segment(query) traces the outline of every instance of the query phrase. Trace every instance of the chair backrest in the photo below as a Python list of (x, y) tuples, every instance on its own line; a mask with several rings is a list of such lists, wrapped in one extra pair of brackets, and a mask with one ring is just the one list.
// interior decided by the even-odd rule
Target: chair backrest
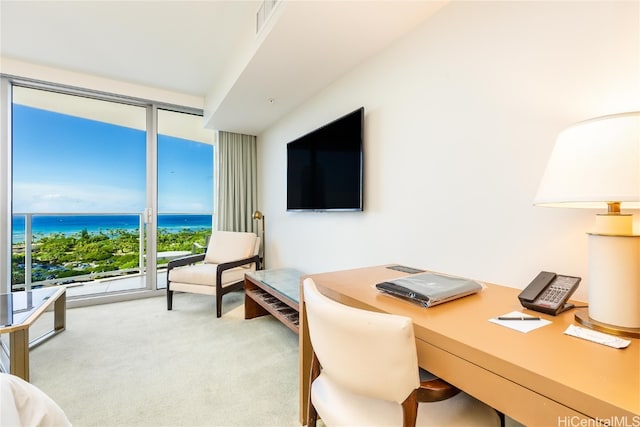
[(367, 311), (343, 305), (321, 294), (312, 279), (308, 278), (303, 281), (304, 300), (306, 308), (310, 339), (317, 357), (322, 367), (322, 374), (343, 387), (355, 393), (369, 397), (402, 403), (414, 389), (419, 387), (419, 372), (412, 319), (407, 317)]
[(255, 255), (256, 241), (260, 242), (255, 233), (245, 232), (213, 231), (205, 256), (205, 262), (209, 263), (218, 264), (248, 258)]
[(259, 255), (261, 243), (261, 240), (258, 238), (256, 238), (256, 243), (255, 243), (253, 255)]

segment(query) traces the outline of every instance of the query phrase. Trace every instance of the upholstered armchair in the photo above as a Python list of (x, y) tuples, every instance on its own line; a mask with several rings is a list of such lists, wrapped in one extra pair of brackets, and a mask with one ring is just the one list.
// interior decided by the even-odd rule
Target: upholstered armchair
[(259, 260), (258, 254), (260, 242), (255, 233), (219, 231), (214, 231), (210, 239), (206, 252), (173, 260), (168, 263), (167, 272), (167, 309), (172, 310), (173, 295), (174, 291), (189, 292), (216, 296), (216, 305), (217, 317), (221, 317), (222, 311), (222, 296), (226, 294), (243, 288), (244, 273), (254, 271)]

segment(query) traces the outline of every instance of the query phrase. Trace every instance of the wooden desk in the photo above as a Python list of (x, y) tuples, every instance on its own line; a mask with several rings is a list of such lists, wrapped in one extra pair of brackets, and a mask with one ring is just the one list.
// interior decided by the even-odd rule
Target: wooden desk
[[(376, 267), (310, 275), (322, 293), (347, 305), (375, 311), (406, 315), (414, 320), (419, 362), (421, 366), (514, 419), (528, 426), (554, 426), (595, 425), (588, 418), (625, 426), (640, 425), (640, 339), (634, 339), (628, 348), (619, 350), (565, 335), (563, 331), (574, 322), (572, 310), (557, 316), (539, 314), (553, 323), (525, 334), (491, 323), (487, 319), (515, 310), (522, 310), (517, 298), (519, 290), (490, 284), (480, 293), (427, 309), (377, 292), (374, 284), (406, 274), (381, 266)], [(306, 313), (301, 291), (300, 360), (300, 420), (304, 425), (306, 418), (311, 348), (306, 321)]]

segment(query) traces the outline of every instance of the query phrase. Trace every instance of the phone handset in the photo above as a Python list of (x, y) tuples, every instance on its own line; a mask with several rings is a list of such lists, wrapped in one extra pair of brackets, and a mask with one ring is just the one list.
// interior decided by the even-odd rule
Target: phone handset
[(580, 277), (560, 275), (550, 272), (542, 271), (533, 280), (519, 295), (518, 297), (522, 305), (527, 308), (544, 313), (555, 315), (574, 307), (572, 303), (567, 303), (567, 301), (577, 288), (581, 280)]

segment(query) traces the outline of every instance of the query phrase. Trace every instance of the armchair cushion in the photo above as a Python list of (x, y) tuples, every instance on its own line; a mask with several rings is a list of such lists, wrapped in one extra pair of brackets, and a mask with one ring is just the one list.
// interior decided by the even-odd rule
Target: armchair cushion
[(257, 238), (255, 233), (215, 231), (212, 236), (205, 257), (205, 262), (212, 264), (219, 264), (251, 257), (254, 253)]
[[(185, 283), (206, 286), (216, 286), (216, 271), (219, 264), (202, 263), (204, 264), (197, 264), (186, 267), (173, 268), (169, 273), (169, 281), (176, 283)], [(222, 272), (222, 281), (221, 285), (223, 286), (229, 283), (234, 283), (244, 279), (244, 273), (253, 270), (247, 267), (237, 267)]]

